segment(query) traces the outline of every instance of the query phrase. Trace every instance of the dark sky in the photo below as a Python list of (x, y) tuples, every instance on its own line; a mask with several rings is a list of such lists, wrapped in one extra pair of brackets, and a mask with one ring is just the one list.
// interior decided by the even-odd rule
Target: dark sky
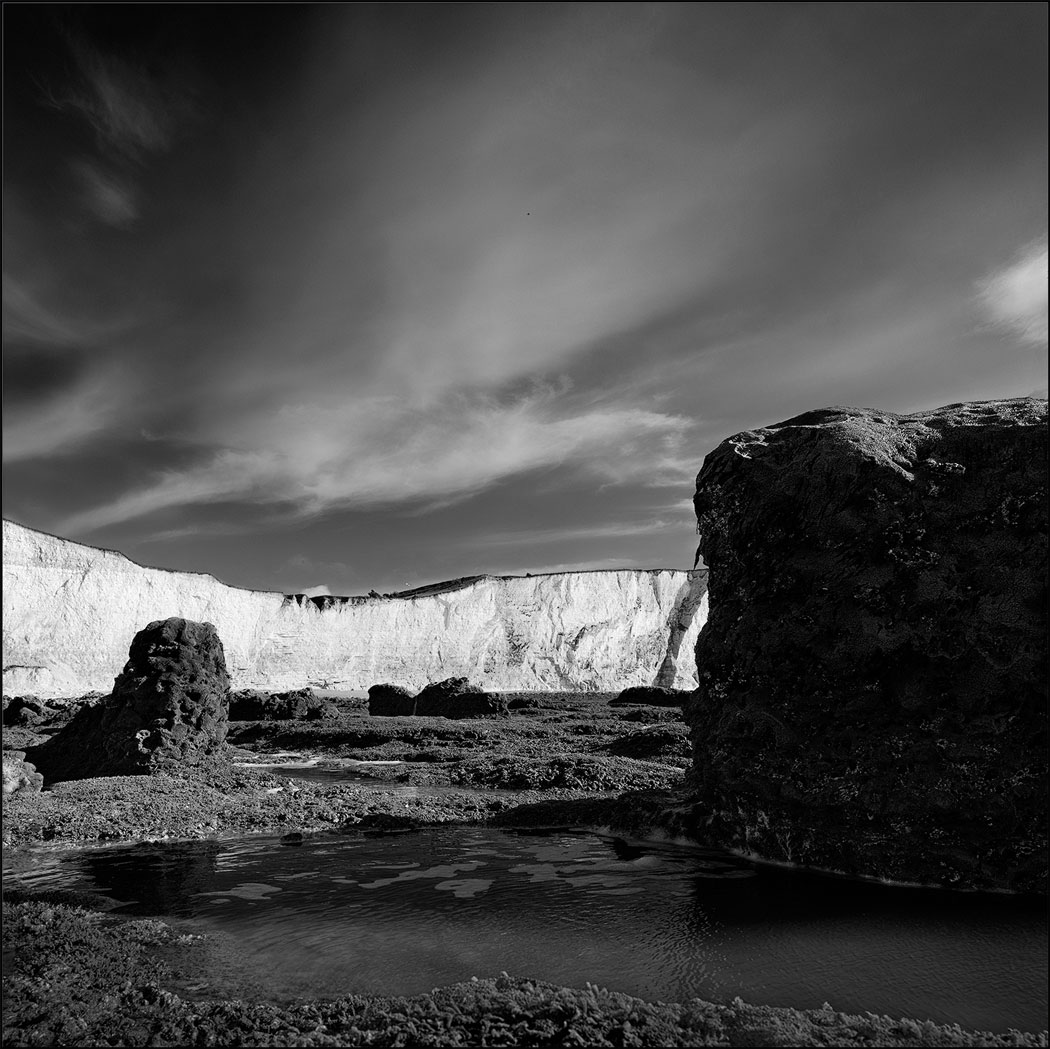
[(33, 527), (123, 552), (143, 563), (210, 572), (232, 584), (275, 590), (387, 591), (460, 575), (624, 566), (691, 567), (696, 542), (689, 500), (702, 457), (727, 435), (832, 403), (910, 412), (962, 400), (1045, 393), (1047, 326), (1046, 4), (561, 3), (557, 4), (4, 5), (4, 515)]

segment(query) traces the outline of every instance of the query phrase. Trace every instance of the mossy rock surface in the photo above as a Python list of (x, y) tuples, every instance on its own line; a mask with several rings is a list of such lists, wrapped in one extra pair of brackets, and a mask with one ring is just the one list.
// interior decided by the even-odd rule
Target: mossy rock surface
[(729, 438), (706, 457), (694, 498), (703, 557), (709, 568), (710, 616), (696, 647), (700, 687), (684, 708), (693, 733), (695, 791), (705, 811), (703, 829), (713, 840), (774, 859), (887, 878), (974, 888), (1046, 891), (1047, 711), (1046, 699), (1047, 401), (1023, 399), (958, 404), (909, 416), (858, 408), (830, 408)]

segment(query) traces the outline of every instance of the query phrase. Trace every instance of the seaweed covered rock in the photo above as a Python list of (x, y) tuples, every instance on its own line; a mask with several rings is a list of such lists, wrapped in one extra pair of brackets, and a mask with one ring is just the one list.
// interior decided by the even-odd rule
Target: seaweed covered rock
[(6, 796), (22, 791), (29, 793), (35, 793), (41, 791), (43, 784), (43, 776), (37, 772), (33, 764), (25, 760), (26, 756), (25, 751), (3, 751), (2, 762), (2, 794)]
[(608, 746), (609, 753), (617, 756), (673, 763), (680, 763), (691, 755), (688, 730), (684, 724), (662, 724), (630, 733), (613, 740)]
[(453, 677), (427, 685), (416, 697), (400, 686), (388, 684), (376, 684), (369, 688), (369, 714), (375, 716), (425, 716), (455, 719), (503, 716), (508, 714), (507, 703), (503, 698), (483, 691), (464, 677)]
[(684, 711), (693, 735), (693, 781), (706, 818), (705, 837), (771, 858), (861, 874), (970, 887), (1046, 890), (1046, 400), (1025, 399), (958, 404), (909, 416), (849, 407), (821, 410), (730, 438), (707, 457), (697, 480), (695, 503), (702, 555), (710, 570), (711, 615), (697, 645), (700, 687)]
[(687, 700), (691, 693), (685, 691), (659, 686), (632, 686), (620, 692), (618, 696), (609, 701), (609, 706), (615, 707), (639, 704), (645, 704), (655, 706), (680, 706)]
[(452, 719), (503, 716), (508, 714), (507, 703), (502, 697), (485, 692), (464, 677), (453, 677), (427, 685), (415, 698), (415, 714), (420, 716), (443, 717)]
[(235, 721), (280, 720), (315, 720), (338, 717), (340, 713), (338, 707), (330, 701), (316, 696), (310, 687), (287, 692), (270, 694), (253, 690), (247, 690), (231, 694), (228, 718)]
[(134, 636), (125, 670), (116, 678), (112, 693), (95, 705), (82, 707), (68, 724), (47, 743), (33, 749), (30, 756), (48, 781), (146, 773), (170, 767), (197, 765), (220, 749), (227, 734), (229, 682), (222, 644), (213, 625), (174, 618), (151, 623)]
[(27, 727), (46, 720), (57, 714), (57, 710), (53, 709), (50, 704), (34, 696), (17, 696), (12, 698), (4, 697), (3, 706), (2, 722), (5, 727), (23, 726)]
[(373, 716), (412, 716), (415, 712), (415, 698), (409, 690), (401, 686), (391, 684), (379, 683), (371, 686), (368, 690), (368, 706), (369, 714)]

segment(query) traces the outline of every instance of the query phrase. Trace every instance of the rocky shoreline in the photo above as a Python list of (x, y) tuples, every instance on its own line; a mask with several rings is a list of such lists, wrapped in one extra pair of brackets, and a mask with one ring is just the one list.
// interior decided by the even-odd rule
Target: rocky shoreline
[(685, 1003), (650, 1002), (595, 987), (565, 988), (505, 974), (446, 987), (415, 997), (349, 996), (284, 1005), (233, 998), (211, 998), (196, 990), (215, 944), (163, 921), (118, 919), (55, 898), (14, 898), (3, 901), (3, 946), (14, 958), (5, 979), (4, 1046), (186, 1045), (299, 1046), (491, 1045), (680, 1046), (733, 1045), (798, 1046), (1046, 1046), (1045, 1034), (971, 1032), (928, 1022), (835, 1012), (830, 1006), (808, 1011), (747, 1005), (738, 999), (726, 1006), (695, 999)]
[[(226, 745), (195, 768), (168, 768), (149, 775), (101, 777), (56, 783), (41, 792), (19, 791), (3, 801), (4, 850), (117, 845), (142, 841), (241, 837), (250, 834), (385, 834), (441, 823), (545, 827), (617, 827), (630, 834), (677, 833), (696, 824), (682, 788), (690, 751), (679, 708), (644, 704), (611, 705), (614, 693), (506, 695), (512, 716), (465, 720), (371, 717), (361, 699), (339, 698), (337, 718), (230, 723)], [(206, 979), (221, 942), (198, 935), (188, 921), (131, 920), (104, 913), (106, 900), (8, 888), (4, 895), (5, 1045), (208, 1045), (580, 1044), (585, 1045), (1047, 1045), (1045, 1034), (995, 1034), (875, 1016), (703, 1002), (658, 1003), (593, 988), (556, 987), (517, 977), (485, 978), (411, 998), (353, 996), (285, 1005), (191, 989)], [(47, 721), (5, 729), (5, 748), (33, 749), (62, 727), (61, 711)], [(274, 774), (273, 766), (290, 760), (353, 777), (320, 782)]]
[[(96, 777), (59, 782), (42, 792), (20, 791), (4, 801), (3, 831), (5, 848), (47, 844), (75, 846), (97, 843), (290, 832), (351, 831), (377, 826), (486, 822), (571, 825), (603, 823), (624, 791), (666, 790), (682, 783), (689, 748), (679, 712), (637, 705), (627, 709), (609, 707), (611, 693), (508, 695), (507, 699), (532, 704), (509, 718), (460, 720), (370, 717), (359, 699), (340, 700), (340, 717), (314, 721), (233, 722), (224, 750), (193, 768), (168, 767), (151, 775)], [(275, 775), (271, 767), (291, 751), (337, 770), (353, 762), (351, 775), (345, 781), (315, 782)], [(61, 724), (61, 716), (49, 724), (5, 729), (5, 748), (34, 752)], [(647, 753), (647, 758), (620, 755), (624, 749)]]

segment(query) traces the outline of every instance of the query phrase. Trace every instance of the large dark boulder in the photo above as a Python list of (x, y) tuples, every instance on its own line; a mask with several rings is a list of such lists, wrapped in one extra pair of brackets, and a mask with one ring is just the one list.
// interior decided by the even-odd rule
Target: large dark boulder
[(368, 704), (369, 714), (373, 716), (412, 716), (415, 712), (415, 698), (409, 690), (401, 686), (390, 684), (382, 683), (371, 686), (368, 690)]
[(229, 718), (234, 721), (315, 720), (338, 717), (341, 713), (335, 704), (314, 694), (310, 687), (297, 690), (271, 694), (254, 690), (247, 690), (230, 694)]
[(634, 686), (626, 688), (610, 701), (608, 705), (614, 707), (642, 704), (667, 707), (680, 706), (689, 698), (690, 693), (682, 690), (678, 690), (661, 686)]
[(128, 662), (114, 684), (113, 693), (95, 705), (82, 707), (70, 722), (48, 742), (32, 749), (30, 757), (47, 781), (148, 773), (173, 767), (195, 766), (220, 750), (227, 734), (229, 681), (222, 644), (213, 625), (173, 618), (148, 624), (132, 641)]
[(707, 838), (771, 858), (866, 875), (979, 888), (1046, 889), (1046, 400), (1026, 399), (953, 405), (913, 416), (846, 407), (817, 411), (727, 440), (707, 457), (697, 480), (695, 501), (701, 552), (710, 572), (711, 613), (697, 646), (700, 687), (684, 711), (692, 729), (695, 784)]
[(502, 697), (485, 692), (464, 677), (452, 677), (426, 686), (417, 696), (415, 702), (415, 713), (419, 716), (443, 717), (453, 719), (505, 716), (509, 713), (506, 702)]

